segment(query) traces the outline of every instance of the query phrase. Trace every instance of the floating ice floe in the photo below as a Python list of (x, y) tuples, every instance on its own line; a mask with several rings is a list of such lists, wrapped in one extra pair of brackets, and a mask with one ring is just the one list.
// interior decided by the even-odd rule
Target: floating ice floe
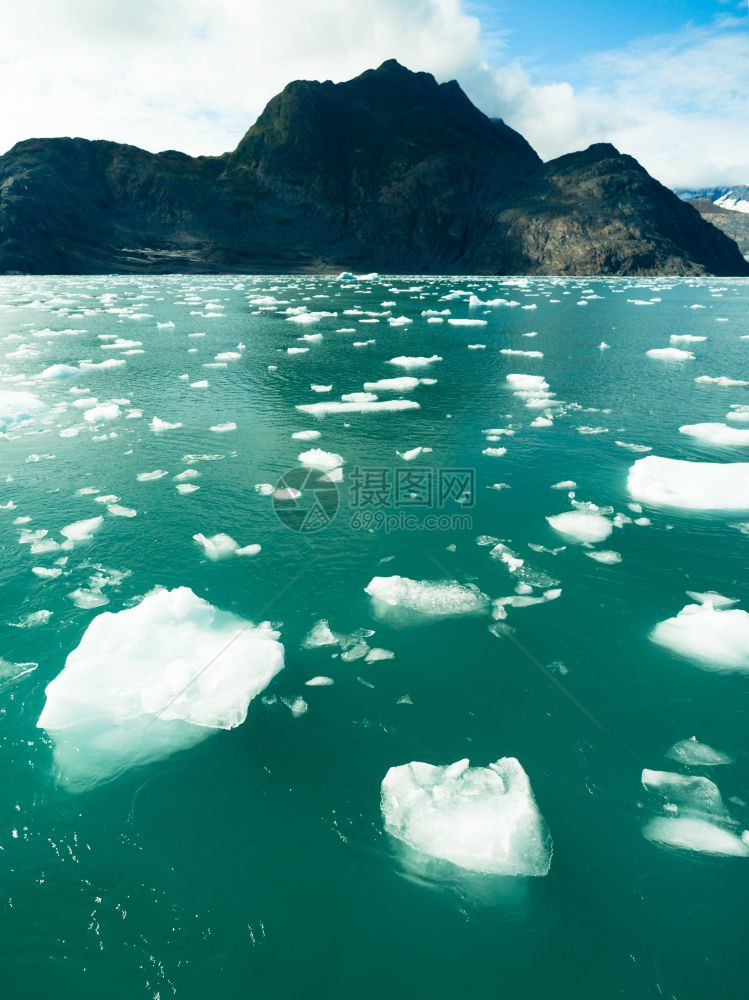
[(91, 518), (80, 520), (67, 525), (61, 529), (61, 534), (66, 540), (70, 548), (82, 542), (89, 541), (93, 536), (101, 527), (103, 523), (103, 516), (99, 516)]
[(75, 377), (81, 373), (78, 368), (65, 364), (54, 364), (42, 371), (38, 377), (45, 380), (52, 381), (59, 381)]
[(365, 382), (363, 388), (367, 391), (377, 392), (382, 391), (409, 392), (415, 388), (423, 381), (418, 378), (413, 376), (401, 376), (399, 377), (381, 379), (373, 382)]
[(150, 425), (151, 429), (154, 433), (162, 433), (171, 430), (180, 428), (183, 426), (182, 422), (177, 422), (171, 423), (158, 417), (154, 416), (151, 421)]
[(429, 617), (442, 617), (480, 613), (486, 610), (489, 599), (474, 586), (447, 581), (419, 581), (396, 575), (388, 577), (374, 577), (364, 590), (375, 600), (375, 606), (378, 611), (385, 612), (389, 609), (398, 609)]
[(738, 387), (749, 386), (749, 381), (737, 379), (725, 376), (712, 377), (712, 376), (703, 375), (696, 377), (694, 381), (699, 384), (705, 384), (714, 385), (720, 387)]
[(708, 339), (704, 336), (685, 334), (681, 335), (671, 334), (669, 339), (671, 344), (673, 345), (681, 343), (699, 343), (704, 342)]
[(69, 654), (64, 669), (46, 688), (46, 702), (37, 724), (53, 735), (55, 760), (62, 782), (78, 791), (107, 779), (132, 766), (143, 764), (195, 745), (215, 730), (235, 728), (245, 720), (249, 704), (285, 665), (279, 634), (266, 623), (257, 627), (198, 598), (188, 587), (159, 591), (146, 596), (136, 607), (114, 613), (101, 613), (90, 623), (77, 648)]
[(646, 351), (647, 356), (654, 359), (669, 361), (679, 361), (694, 360), (695, 356), (692, 352), (674, 347), (656, 348)]
[(424, 356), (400, 356), (390, 359), (387, 363), (395, 366), (399, 366), (408, 369), (413, 368), (424, 367), (438, 361), (443, 361), (442, 357), (437, 355), (433, 355), (428, 357)]
[(726, 420), (739, 423), (749, 423), (749, 405), (745, 404), (732, 404), (730, 412), (726, 414)]
[(603, 515), (594, 511), (577, 509), (552, 516), (547, 516), (546, 520), (552, 528), (560, 534), (566, 537), (582, 543), (596, 543), (604, 541), (611, 535), (613, 528), (611, 522)]
[(510, 876), (545, 876), (549, 871), (552, 853), (552, 840), (547, 826), (536, 804), (527, 774), (515, 758), (503, 758), (487, 767), (470, 767), (467, 759), (442, 767), (418, 761), (390, 768), (382, 782), (381, 807), (386, 830), (414, 850), (472, 872)]
[(396, 454), (403, 460), (408, 462), (414, 460), (424, 453), (431, 453), (432, 449), (428, 447), (415, 447), (415, 448), (401, 452), (396, 450)]
[(344, 460), (342, 456), (338, 454), (325, 451), (319, 448), (315, 448), (299, 454), (298, 461), (303, 465), (309, 468), (317, 469), (324, 472), (328, 472), (340, 467), (344, 464)]
[(237, 429), (237, 424), (234, 422), (224, 422), (226, 423), (217, 424), (210, 427), (210, 431), (216, 433), (226, 433), (234, 431)]
[(194, 541), (203, 548), (205, 555), (214, 562), (233, 556), (247, 556), (256, 555), (261, 549), (260, 545), (252, 544), (242, 547), (228, 534), (220, 533), (210, 537), (200, 533), (193, 535)]
[(716, 607), (709, 599), (703, 603), (688, 604), (675, 616), (657, 624), (650, 634), (651, 640), (679, 655), (694, 661), (705, 670), (749, 672), (749, 613), (741, 609)]
[(704, 777), (645, 769), (642, 773), (642, 784), (663, 814), (650, 818), (642, 830), (647, 840), (666, 846), (702, 853), (740, 857), (749, 857), (749, 845), (745, 830), (743, 835), (726, 811), (718, 788), (713, 782)]
[(0, 432), (5, 432), (11, 427), (31, 419), (46, 408), (44, 403), (32, 392), (0, 390)]
[(705, 744), (700, 742), (694, 737), (678, 741), (668, 750), (666, 756), (686, 766), (695, 767), (707, 767), (727, 765), (732, 763), (732, 758), (728, 755)]
[(295, 408), (300, 412), (315, 416), (323, 416), (335, 413), (361, 413), (394, 412), (421, 408), (420, 404), (412, 400), (397, 399), (367, 402), (349, 402), (335, 401), (307, 404), (298, 404)]
[(119, 405), (113, 402), (93, 406), (84, 412), (84, 420), (91, 423), (110, 421), (118, 419), (121, 411)]
[(508, 356), (517, 356), (541, 359), (545, 356), (539, 351), (504, 348), (500, 350), (500, 354)]
[(749, 510), (749, 463), (706, 463), (664, 458), (659, 456), (650, 455), (635, 462), (630, 468), (627, 483), (628, 491), (634, 499), (657, 506), (667, 506), (691, 510), (714, 511), (732, 511)]
[(598, 562), (609, 565), (614, 565), (622, 562), (622, 557), (620, 553), (612, 550), (591, 550), (584, 554)]
[(696, 424), (682, 425), (679, 429), (680, 433), (694, 438), (704, 443), (716, 446), (738, 447), (749, 446), (749, 429), (742, 429), (718, 422), (705, 422)]

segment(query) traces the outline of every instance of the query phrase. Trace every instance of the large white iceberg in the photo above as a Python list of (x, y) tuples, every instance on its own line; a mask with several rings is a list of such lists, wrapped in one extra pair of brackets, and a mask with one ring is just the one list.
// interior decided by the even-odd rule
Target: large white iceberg
[(634, 462), (629, 471), (627, 485), (630, 495), (636, 500), (654, 505), (661, 505), (692, 510), (715, 511), (736, 511), (749, 510), (749, 463), (719, 463), (693, 462), (650, 455)]
[(249, 704), (284, 666), (284, 652), (277, 633), (266, 623), (255, 626), (233, 614), (219, 610), (184, 587), (150, 593), (137, 606), (114, 613), (101, 613), (89, 624), (77, 648), (69, 654), (62, 672), (46, 687), (46, 702), (37, 724), (53, 735), (55, 758), (62, 782), (73, 788), (86, 787), (113, 776), (130, 767), (158, 759), (195, 744), (217, 729), (233, 729), (245, 720)]
[(547, 825), (536, 804), (527, 774), (515, 758), (503, 758), (487, 767), (470, 767), (467, 759), (443, 767), (421, 762), (415, 762), (390, 768), (381, 785), (381, 806), (386, 830), (415, 850), (474, 872), (499, 875), (544, 876), (549, 872), (552, 853), (552, 841)]
[(657, 624), (650, 634), (652, 641), (696, 662), (705, 669), (749, 671), (749, 613), (737, 608), (716, 608), (709, 600), (704, 603), (687, 605), (675, 616)]

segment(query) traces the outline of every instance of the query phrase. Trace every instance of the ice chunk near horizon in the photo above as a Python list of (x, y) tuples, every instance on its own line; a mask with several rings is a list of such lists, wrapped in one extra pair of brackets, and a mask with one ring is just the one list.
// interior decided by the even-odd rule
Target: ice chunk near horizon
[(652, 359), (668, 361), (679, 361), (694, 360), (695, 356), (692, 352), (673, 347), (656, 348), (646, 351), (646, 355)]
[(610, 521), (603, 515), (590, 510), (574, 510), (555, 515), (546, 517), (547, 521), (552, 528), (560, 534), (566, 537), (582, 543), (597, 543), (606, 540), (612, 533), (613, 527)]
[(651, 640), (679, 655), (692, 660), (704, 669), (722, 671), (749, 671), (749, 613), (737, 608), (716, 608), (709, 601), (703, 604), (688, 604), (674, 617), (658, 623), (650, 634)]
[(118, 612), (100, 614), (90, 623), (77, 648), (70, 653), (60, 674), (46, 688), (46, 703), (36, 725), (52, 734), (55, 758), (61, 781), (72, 790), (81, 791), (128, 769), (191, 747), (218, 729), (231, 729), (245, 721), (249, 704), (284, 666), (284, 652), (277, 633), (266, 623), (256, 626), (230, 613), (220, 611), (185, 587), (149, 593), (137, 606)]
[(473, 585), (465, 585), (451, 581), (419, 581), (397, 575), (387, 577), (374, 577), (364, 590), (374, 599), (376, 612), (387, 613), (391, 610), (413, 612), (428, 618), (445, 617), (480, 613), (486, 610), (489, 598)]
[(700, 743), (694, 736), (677, 742), (666, 752), (666, 756), (687, 766), (696, 767), (706, 767), (726, 765), (732, 763), (732, 758), (721, 751), (716, 750), (706, 744)]
[(636, 461), (629, 470), (627, 485), (630, 495), (636, 500), (656, 506), (667, 506), (692, 510), (715, 511), (736, 511), (749, 510), (749, 463), (706, 463), (664, 458), (652, 454)]
[(685, 334), (681, 335), (675, 334), (671, 334), (669, 339), (671, 344), (673, 345), (681, 343), (697, 343), (704, 342), (708, 339), (704, 336)]
[(710, 445), (719, 446), (749, 446), (749, 429), (736, 428), (720, 422), (705, 422), (701, 423), (684, 425), (679, 428), (679, 432)]
[(466, 870), (485, 874), (515, 876), (545, 876), (549, 871), (553, 847), (550, 833), (535, 801), (528, 776), (518, 761), (512, 757), (500, 759), (487, 767), (471, 767), (468, 758), (444, 767), (416, 761), (389, 769), (381, 785), (381, 807), (386, 831), (413, 849)]

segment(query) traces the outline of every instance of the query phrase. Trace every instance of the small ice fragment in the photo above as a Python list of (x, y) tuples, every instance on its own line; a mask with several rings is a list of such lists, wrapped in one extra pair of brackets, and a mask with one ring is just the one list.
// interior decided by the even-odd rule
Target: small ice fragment
[(182, 427), (182, 422), (175, 422), (173, 423), (163, 420), (156, 416), (154, 416), (151, 421), (150, 425), (151, 429), (154, 433), (161, 433)]
[(546, 517), (547, 521), (554, 530), (563, 535), (582, 543), (596, 543), (604, 541), (611, 534), (613, 529), (611, 523), (607, 518), (600, 514), (584, 510), (576, 510)]
[(201, 533), (193, 535), (194, 541), (203, 548), (206, 556), (213, 561), (218, 561), (234, 554), (239, 547), (237, 542), (230, 535), (223, 533), (219, 533), (209, 538)]
[(666, 348), (657, 348), (646, 351), (647, 356), (654, 359), (669, 361), (679, 361), (694, 360), (695, 356), (692, 352), (672, 347)]
[(585, 555), (601, 563), (611, 565), (621, 563), (622, 557), (620, 553), (612, 550), (594, 550), (585, 552)]

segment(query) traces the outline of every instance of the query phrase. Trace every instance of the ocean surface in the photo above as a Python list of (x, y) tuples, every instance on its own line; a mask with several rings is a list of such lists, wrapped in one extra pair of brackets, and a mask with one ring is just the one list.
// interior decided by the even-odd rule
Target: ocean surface
[[(27, 998), (384, 997), (736, 998), (746, 996), (746, 961), (749, 799), (749, 659), (743, 614), (749, 609), (749, 497), (734, 493), (732, 511), (689, 509), (690, 490), (710, 483), (714, 464), (748, 461), (741, 435), (723, 445), (679, 430), (694, 423), (749, 429), (749, 282), (740, 280), (648, 280), (164, 276), (0, 278), (0, 524), (2, 600), (0, 619), (0, 977), (6, 996)], [(518, 758), (554, 844), (547, 875), (482, 874), (434, 857), (386, 829), (379, 789), (389, 768), (415, 761), (484, 767), (503, 757)], [(243, 720), (210, 699), (234, 701), (233, 675), (205, 652), (200, 622), (189, 635), (140, 607), (155, 588), (183, 588), (246, 625), (270, 621), (284, 647), (284, 665), (261, 682)], [(733, 847), (716, 854), (709, 834), (681, 847), (645, 833), (693, 810), (692, 793), (662, 796), (642, 786), (643, 769), (709, 778), (721, 791), (723, 807), (704, 807)], [(649, 455), (700, 463), (672, 506), (638, 500), (627, 488), (632, 466)], [(686, 650), (653, 640), (653, 629), (695, 603), (709, 612), (709, 638), (689, 634)], [(66, 729), (38, 728), (48, 687), (77, 647), (87, 669), (55, 705)], [(174, 655), (165, 699), (141, 703), (138, 671), (158, 671)], [(669, 748), (692, 737), (726, 757), (719, 766), (675, 759)], [(586, 512), (601, 541), (560, 533), (546, 518)], [(199, 724), (164, 718), (175, 704), (203, 714)], [(703, 602), (711, 591), (732, 599), (733, 618)], [(194, 688), (173, 692), (190, 664), (202, 670)], [(322, 415), (297, 408), (336, 401), (353, 404)], [(83, 636), (94, 620), (102, 626), (93, 658)], [(365, 384), (395, 377), (419, 381), (367, 389)], [(99, 618), (139, 607), (128, 619)]]

